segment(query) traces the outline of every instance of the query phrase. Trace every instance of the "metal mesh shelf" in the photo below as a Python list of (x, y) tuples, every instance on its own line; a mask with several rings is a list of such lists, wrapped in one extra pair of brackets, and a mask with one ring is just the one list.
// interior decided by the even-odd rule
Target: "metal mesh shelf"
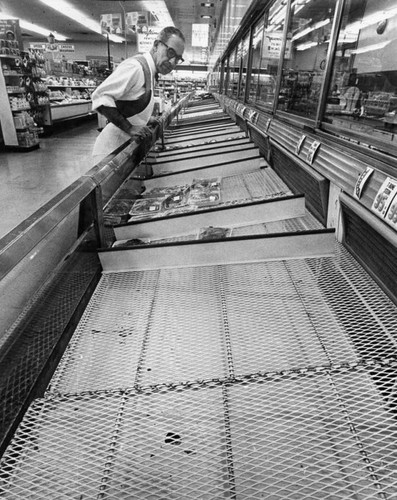
[(372, 359), (382, 359), (396, 356), (397, 313), (395, 307), (342, 247), (338, 247), (337, 259), (332, 257), (218, 266), (211, 266), (108, 274), (104, 275), (54, 377), (50, 390), (64, 393), (104, 389), (115, 389), (134, 385), (147, 386), (160, 383), (173, 383), (218, 377), (222, 378), (261, 371), (265, 372)]
[(249, 200), (275, 198), (282, 196), (291, 195), (292, 193), (285, 183), (283, 182), (271, 168), (265, 168), (242, 174), (233, 175), (222, 178), (221, 186), (222, 198), (222, 203), (234, 203), (239, 200)]
[(382, 377), (384, 368), (358, 366), (354, 368), (325, 369), (298, 373), (255, 375), (225, 382), (215, 381), (175, 386), (159, 386), (140, 391), (133, 390), (93, 394), (73, 395), (37, 401), (29, 410), (3, 462), (1, 478), (3, 491), (7, 499), (102, 498), (133, 499), (211, 499), (215, 498), (291, 500), (302, 499), (347, 499), (368, 500), (394, 498), (397, 493), (396, 450), (397, 427), (395, 417), (373, 386), (372, 376)]
[(273, 500), (330, 499), (372, 500), (397, 498), (397, 419), (395, 399), (397, 308), (340, 245), (334, 257), (104, 274), (43, 399), (34, 401), (1, 461), (0, 492), (7, 500), (24, 499), (36, 500), (103, 498), (177, 500), (228, 498), (238, 500), (269, 499)]

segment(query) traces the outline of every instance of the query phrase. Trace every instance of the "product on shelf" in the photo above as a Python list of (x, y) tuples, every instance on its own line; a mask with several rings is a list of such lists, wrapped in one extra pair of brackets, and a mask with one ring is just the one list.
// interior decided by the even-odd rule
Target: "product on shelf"
[(172, 193), (166, 197), (163, 203), (164, 210), (171, 210), (179, 208), (188, 205), (189, 187), (184, 187)]
[(189, 204), (200, 206), (207, 206), (216, 205), (220, 203), (221, 199), (221, 178), (211, 178), (209, 179), (194, 179), (190, 189), (188, 200)]
[(0, 96), (2, 111), (0, 119), (4, 132), (4, 142), (5, 146), (28, 148), (39, 145), (38, 135), (43, 129), (44, 118), (43, 110), (48, 102), (48, 97), (38, 72), (36, 59), (28, 52), (21, 50), (16, 40), (0, 40), (0, 58), (1, 70), (4, 80), (3, 86), (4, 90)]
[(15, 128), (18, 129), (23, 129), (31, 127), (35, 127), (35, 123), (32, 116), (27, 112), (25, 111), (20, 111), (22, 112), (15, 113), (13, 117), (14, 119)]
[(218, 227), (208, 226), (209, 227), (200, 228), (198, 235), (198, 239), (203, 240), (223, 239), (224, 238), (230, 237), (232, 230), (229, 228)]
[(161, 212), (163, 208), (163, 200), (158, 198), (142, 198), (144, 199), (139, 199), (135, 201), (129, 213), (132, 217), (146, 217)]
[(33, 130), (27, 130), (25, 131), (17, 131), (18, 144), (21, 146), (26, 147), (30, 147), (35, 146), (39, 143), (39, 139), (37, 131)]
[(110, 201), (105, 210), (106, 214), (122, 216), (123, 215), (128, 215), (135, 201), (134, 199), (129, 200), (125, 199), (121, 199), (115, 198)]
[(19, 56), (20, 54), (19, 42), (16, 40), (10, 40), (2, 38), (0, 40), (0, 54), (4, 55), (15, 56)]

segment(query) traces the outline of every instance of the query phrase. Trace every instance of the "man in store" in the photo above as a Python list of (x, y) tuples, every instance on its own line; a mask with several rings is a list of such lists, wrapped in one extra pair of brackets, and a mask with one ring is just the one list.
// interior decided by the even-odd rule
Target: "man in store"
[(130, 139), (138, 142), (153, 133), (150, 126), (156, 123), (156, 119), (152, 116), (154, 105), (154, 94), (153, 90), (156, 74), (159, 73), (164, 75), (170, 73), (178, 63), (183, 62), (182, 56), (185, 45), (185, 38), (181, 31), (174, 27), (166, 27), (159, 34), (150, 51), (124, 60), (97, 88), (92, 95), (93, 109), (102, 114), (109, 121), (96, 140), (93, 150), (93, 157), (96, 164), (120, 146)]

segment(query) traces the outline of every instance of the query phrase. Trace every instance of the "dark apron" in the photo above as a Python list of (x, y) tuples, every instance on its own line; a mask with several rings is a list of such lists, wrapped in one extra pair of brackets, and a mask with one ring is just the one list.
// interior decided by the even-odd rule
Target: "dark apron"
[(152, 89), (151, 91), (152, 84), (150, 71), (148, 63), (144, 56), (140, 55), (133, 56), (141, 65), (143, 69), (145, 80), (145, 92), (139, 99), (131, 101), (129, 100), (117, 100), (115, 101), (118, 111), (126, 118), (136, 115), (143, 111), (149, 104), (151, 99)]

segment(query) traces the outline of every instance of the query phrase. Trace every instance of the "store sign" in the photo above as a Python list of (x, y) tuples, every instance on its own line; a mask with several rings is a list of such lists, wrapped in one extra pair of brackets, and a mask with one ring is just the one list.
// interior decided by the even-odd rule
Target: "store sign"
[(0, 38), (3, 39), (18, 42), (18, 48), (23, 51), (23, 46), (21, 33), (19, 24), (19, 20), (13, 19), (0, 19)]
[(149, 51), (152, 47), (154, 42), (158, 37), (159, 31), (161, 30), (157, 29), (150, 28), (147, 33), (138, 33), (137, 38), (138, 52), (145, 52)]
[(49, 43), (45, 44), (45, 48), (46, 52), (59, 52), (59, 45), (55, 42), (53, 43)]
[(71, 44), (59, 44), (59, 51), (62, 52), (75, 52), (75, 46)]
[(100, 16), (100, 23), (102, 32), (112, 34), (122, 34), (122, 13), (114, 13), (112, 14), (104, 14)]
[[(281, 57), (281, 53), (283, 38), (283, 32), (265, 32), (264, 40), (263, 55), (264, 58), (273, 59), (278, 59)], [(284, 57), (285, 59), (289, 59), (290, 55), (291, 41), (287, 39), (287, 42)]]
[(46, 43), (30, 43), (29, 46), (29, 48), (36, 50), (45, 50), (46, 46)]
[(209, 25), (207, 24), (192, 24), (192, 46), (195, 47), (208, 47), (209, 37)]
[(126, 25), (126, 31), (134, 33), (145, 33), (149, 31), (149, 12), (128, 12), (125, 17)]

